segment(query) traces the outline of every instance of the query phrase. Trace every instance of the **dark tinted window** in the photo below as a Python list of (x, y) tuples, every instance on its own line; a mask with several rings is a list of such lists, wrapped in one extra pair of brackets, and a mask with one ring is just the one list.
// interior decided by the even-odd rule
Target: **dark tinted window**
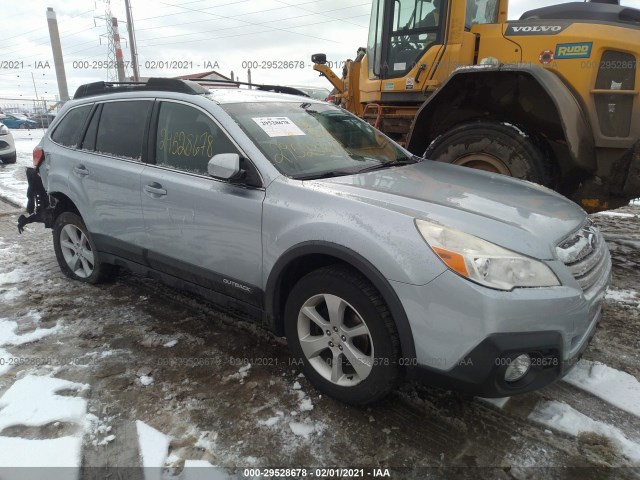
[(140, 160), (141, 156), (147, 117), (152, 101), (122, 101), (105, 103), (103, 107), (98, 130), (95, 150), (98, 152), (131, 159)]
[(228, 137), (208, 116), (198, 109), (183, 104), (168, 102), (161, 103), (158, 121), (158, 129), (156, 141), (156, 164), (181, 170), (186, 172), (206, 175), (208, 171), (207, 166), (210, 159), (215, 155), (221, 153), (240, 153)]
[(98, 127), (98, 123), (100, 118), (100, 112), (101, 108), (100, 104), (93, 114), (89, 124), (82, 144), (82, 149), (91, 150), (95, 150), (96, 139)]
[(69, 147), (75, 147), (78, 145), (88, 115), (93, 105), (84, 105), (70, 110), (65, 116), (52, 134), (53, 141), (59, 144)]

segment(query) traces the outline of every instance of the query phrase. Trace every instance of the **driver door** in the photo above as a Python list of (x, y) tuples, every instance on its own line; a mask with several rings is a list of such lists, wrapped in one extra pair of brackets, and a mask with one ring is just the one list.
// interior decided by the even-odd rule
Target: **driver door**
[[(150, 240), (147, 261), (151, 267), (171, 275), (258, 306), (261, 301), (260, 287), (262, 278), (262, 249), (261, 232), (262, 206), (265, 195), (265, 188), (216, 180), (207, 174), (207, 165), (210, 158), (218, 153), (237, 153), (245, 157), (235, 143), (208, 113), (196, 106), (181, 102), (164, 100), (155, 106), (152, 127), (152, 152), (154, 163), (146, 166), (141, 175), (142, 205), (145, 229)], [(254, 168), (249, 161), (245, 160), (246, 168)]]

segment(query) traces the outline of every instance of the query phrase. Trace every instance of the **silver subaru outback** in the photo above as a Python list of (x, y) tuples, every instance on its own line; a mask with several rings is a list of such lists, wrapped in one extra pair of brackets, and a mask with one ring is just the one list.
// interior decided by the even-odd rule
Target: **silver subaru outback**
[(402, 379), (415, 379), (487, 397), (508, 396), (540, 388), (562, 377), (579, 357), (594, 334), (611, 271), (610, 255), (602, 236), (580, 207), (542, 186), (498, 175), (424, 160), (414, 156), (362, 120), (333, 105), (301, 97), (250, 90), (208, 90), (184, 80), (151, 79), (145, 84), (90, 84), (80, 87), (34, 150), (34, 168), (28, 171), (31, 216), (19, 218), (19, 230), (34, 221), (52, 228), (55, 253), (62, 271), (72, 279), (94, 284), (112, 278), (120, 267), (148, 275), (246, 313), (276, 334), (286, 336), (293, 358), (303, 364), (306, 377), (321, 391), (348, 403), (367, 404), (389, 393)]

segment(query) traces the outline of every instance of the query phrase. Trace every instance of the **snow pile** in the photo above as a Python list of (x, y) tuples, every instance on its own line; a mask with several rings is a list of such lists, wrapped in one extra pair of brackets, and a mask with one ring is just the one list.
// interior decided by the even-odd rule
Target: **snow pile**
[(620, 448), (621, 453), (634, 462), (640, 462), (640, 445), (630, 440), (623, 434), (621, 430), (613, 426), (593, 419), (579, 412), (563, 402), (555, 401), (542, 401), (536, 407), (529, 416), (529, 419), (540, 423), (574, 436), (584, 432), (592, 432), (603, 436), (609, 439)]
[(169, 341), (164, 344), (163, 343), (163, 347), (170, 348), (175, 346), (176, 344), (177, 346), (178, 340), (176, 339), (172, 339), (174, 340)]
[(152, 376), (144, 375), (139, 378), (140, 382), (143, 386), (148, 386), (153, 384), (154, 383), (154, 379)]
[(53, 439), (31, 440), (13, 437), (0, 437), (0, 467), (18, 467), (22, 466), (39, 467), (75, 467), (68, 472), (70, 478), (77, 477), (78, 473), (75, 469), (79, 468), (81, 464), (82, 436), (83, 430), (87, 423), (86, 414), (86, 399), (56, 395), (61, 390), (84, 391), (89, 386), (56, 378), (27, 375), (13, 384), (0, 399), (0, 432), (9, 427), (16, 426), (41, 427), (57, 422), (73, 423), (80, 427), (77, 434)]
[(565, 381), (602, 399), (612, 405), (640, 417), (640, 382), (632, 375), (612, 368), (598, 362), (582, 360), (564, 377)]

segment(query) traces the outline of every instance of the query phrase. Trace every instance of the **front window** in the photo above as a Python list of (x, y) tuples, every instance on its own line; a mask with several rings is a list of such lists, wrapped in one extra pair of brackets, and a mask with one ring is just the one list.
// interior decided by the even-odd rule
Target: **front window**
[(268, 102), (270, 103), (247, 103), (222, 105), (274, 166), (283, 174), (293, 178), (302, 179), (352, 174), (362, 170), (379, 167), (407, 160), (411, 155), (381, 133), (362, 120), (335, 106), (310, 102), (292, 103)]
[(385, 63), (382, 67), (384, 77), (388, 78), (401, 76), (412, 69), (426, 50), (437, 41), (444, 14), (442, 4), (445, 4), (444, 0), (394, 0), (393, 5), (390, 42)]
[(499, 10), (499, 0), (467, 0), (467, 5), (465, 23), (466, 27), (469, 28), (473, 25), (480, 24), (488, 24), (497, 23)]

